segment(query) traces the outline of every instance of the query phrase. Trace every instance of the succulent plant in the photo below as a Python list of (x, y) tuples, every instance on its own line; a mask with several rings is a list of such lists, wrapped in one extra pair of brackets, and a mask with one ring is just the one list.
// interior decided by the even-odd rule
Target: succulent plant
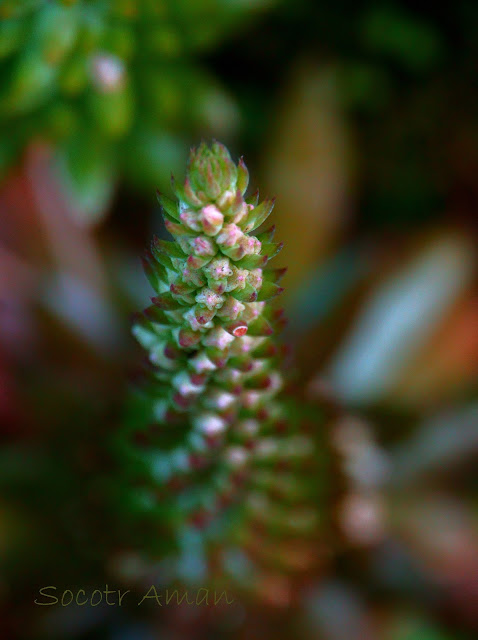
[(169, 551), (186, 552), (192, 534), (209, 560), (227, 574), (232, 550), (255, 559), (253, 565), (271, 568), (308, 569), (317, 561), (316, 538), (323, 495), (324, 451), (318, 451), (313, 437), (304, 432), (304, 408), (285, 393), (281, 365), (283, 349), (274, 336), (284, 324), (283, 314), (269, 302), (283, 291), (278, 283), (286, 270), (268, 264), (283, 246), (273, 241), (274, 227), (260, 230), (273, 209), (273, 200), (258, 201), (258, 193), (245, 197), (249, 176), (242, 158), (236, 166), (224, 145), (214, 142), (211, 147), (203, 143), (191, 151), (185, 183), (173, 185), (178, 201), (159, 195), (166, 227), (173, 237), (173, 242), (155, 238), (143, 261), (146, 274), (156, 294), (150, 306), (134, 318), (133, 334), (148, 353), (151, 368), (147, 383), (137, 391), (126, 424), (117, 437), (116, 449), (123, 480), (118, 494), (122, 510), (128, 509), (128, 523), (134, 523), (141, 546), (160, 559), (165, 553), (165, 539), (170, 541)]
[[(156, 184), (163, 179), (162, 168), (166, 162), (170, 167), (182, 156), (186, 130), (213, 130), (222, 134), (230, 133), (237, 123), (237, 111), (233, 102), (211, 75), (202, 69), (194, 59), (198, 53), (216, 44), (225, 33), (237, 28), (253, 11), (251, 6), (239, 1), (207, 0), (96, 0), (7, 0), (0, 3), (0, 125), (10, 133), (0, 142), (0, 176), (16, 161), (27, 144), (36, 139), (45, 140), (56, 147), (64, 182), (85, 212), (98, 215), (104, 207), (116, 176), (122, 175), (142, 185)], [(261, 1), (254, 7), (254, 11), (263, 6)]]

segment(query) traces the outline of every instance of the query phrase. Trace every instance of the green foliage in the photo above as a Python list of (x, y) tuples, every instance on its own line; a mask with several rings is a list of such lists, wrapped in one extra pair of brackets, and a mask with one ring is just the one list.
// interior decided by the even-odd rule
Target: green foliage
[[(3, 174), (32, 140), (47, 140), (58, 148), (62, 164), (68, 168), (72, 195), (83, 194), (79, 204), (92, 202), (100, 211), (104, 198), (102, 191), (109, 191), (117, 175), (124, 174), (131, 180), (150, 186), (164, 180), (165, 175), (154, 149), (156, 142), (169, 158), (175, 158), (184, 150), (184, 135), (189, 130), (228, 132), (234, 128), (236, 116), (235, 106), (213, 78), (193, 61), (197, 54), (213, 46), (232, 29), (236, 29), (253, 9), (242, 2), (207, 1), (83, 0), (68, 2), (38, 0), (34, 2), (2, 2), (0, 8), (0, 127), (9, 131), (8, 142), (4, 138), (0, 144), (1, 169)], [(81, 156), (81, 169), (78, 173), (70, 157)], [(97, 187), (99, 181), (103, 182), (102, 190)]]

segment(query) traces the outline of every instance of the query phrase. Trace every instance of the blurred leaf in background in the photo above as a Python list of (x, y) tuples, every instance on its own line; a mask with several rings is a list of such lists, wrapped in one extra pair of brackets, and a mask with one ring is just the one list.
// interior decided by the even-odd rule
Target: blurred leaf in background
[(269, 132), (270, 142), (265, 158), (267, 163), (264, 169), (267, 190), (277, 196), (276, 218), (279, 236), (288, 240), (281, 258), (289, 266), (286, 282), (292, 292), (309, 274), (311, 269), (332, 253), (339, 243), (350, 214), (350, 203), (353, 197), (351, 157), (353, 149), (344, 115), (340, 107), (337, 70), (333, 67), (307, 60), (295, 62), (283, 90), (284, 95), (278, 109), (279, 114)]
[[(430, 239), (408, 263), (376, 286), (369, 299), (364, 301), (363, 307), (348, 337), (330, 365), (329, 378), (331, 385), (342, 398), (352, 404), (377, 402), (387, 396), (398, 403), (421, 403), (442, 400), (447, 389), (452, 393), (456, 390), (458, 371), (451, 369), (451, 361), (457, 351), (456, 365), (463, 374), (462, 383), (466, 383), (476, 370), (477, 351), (470, 349), (476, 341), (476, 317), (470, 312), (476, 303), (473, 284), (476, 273), (476, 254), (472, 243), (466, 237), (449, 232)], [(468, 324), (464, 317), (460, 338), (447, 347), (441, 326), (450, 322), (450, 315), (455, 315), (454, 327), (450, 327), (452, 335), (456, 335), (456, 323), (461, 321), (457, 313), (458, 306), (471, 304)], [(439, 363), (444, 357), (448, 364), (439, 371)], [(463, 334), (468, 330), (468, 340)]]

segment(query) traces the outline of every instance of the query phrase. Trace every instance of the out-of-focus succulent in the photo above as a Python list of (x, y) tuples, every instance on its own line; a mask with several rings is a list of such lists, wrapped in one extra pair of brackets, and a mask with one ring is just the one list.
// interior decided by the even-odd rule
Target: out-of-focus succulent
[[(272, 199), (258, 203), (258, 193), (244, 199), (249, 174), (242, 158), (236, 166), (225, 147), (216, 142), (210, 147), (203, 143), (191, 153), (185, 184), (174, 186), (179, 203), (160, 196), (166, 226), (174, 238), (174, 243), (155, 238), (144, 260), (145, 273), (156, 292), (152, 305), (135, 318), (133, 333), (148, 353), (152, 367), (148, 383), (138, 393), (126, 424), (117, 437), (116, 448), (124, 480), (118, 484), (118, 502), (128, 524), (133, 524), (141, 547), (159, 559), (174, 550), (186, 555), (199, 547), (205, 563), (234, 576), (238, 582), (267, 594), (269, 586), (290, 570), (306, 571), (322, 559), (317, 541), (323, 492), (324, 455), (304, 431), (304, 410), (281, 393), (283, 378), (279, 370), (282, 350), (272, 336), (283, 324), (282, 314), (268, 303), (282, 291), (278, 283), (285, 270), (267, 266), (283, 245), (272, 242), (274, 227), (253, 235), (274, 208)], [(252, 559), (251, 570), (263, 567), (252, 580), (244, 557)]]
[(18, 159), (21, 152), (33, 138), (49, 141), (57, 148), (66, 185), (86, 212), (98, 213), (105, 206), (116, 175), (123, 172), (134, 181), (148, 185), (161, 183), (165, 176), (163, 166), (174, 167), (182, 156), (185, 132), (192, 129), (228, 135), (237, 124), (236, 106), (213, 78), (194, 61), (194, 55), (210, 47), (254, 12), (265, 6), (265, 2), (250, 4), (239, 1), (203, 0), (63, 0), (12, 0), (0, 3), (0, 123), (4, 134), (0, 143), (0, 176)]

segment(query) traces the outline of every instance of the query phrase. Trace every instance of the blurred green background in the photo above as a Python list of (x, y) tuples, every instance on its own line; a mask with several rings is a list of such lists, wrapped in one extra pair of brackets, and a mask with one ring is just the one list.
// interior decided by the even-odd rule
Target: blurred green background
[[(273, 637), (337, 640), (456, 640), (474, 638), (478, 630), (478, 525), (477, 521), (478, 385), (477, 213), (478, 209), (478, 4), (463, 0), (448, 6), (435, 3), (286, 0), (0, 0), (0, 425), (3, 442), (0, 464), (1, 638), (110, 638), (115, 640), (160, 638)], [(138, 260), (153, 233), (164, 233), (154, 189), (168, 193), (171, 172), (181, 178), (190, 146), (215, 137), (244, 158), (262, 195), (276, 195), (276, 236), (287, 244), (279, 260), (290, 267), (286, 278), (287, 339), (295, 349), (299, 384), (319, 404), (332, 398), (351, 414), (332, 427), (339, 469), (327, 480), (332, 487), (346, 479), (346, 495), (333, 505), (341, 533), (333, 556), (291, 612), (271, 588), (267, 607), (259, 601), (219, 615), (173, 612), (145, 616), (115, 608), (38, 610), (32, 603), (40, 584), (97, 585), (117, 551), (101, 500), (101, 477), (110, 467), (103, 445), (118, 423), (123, 398), (140, 355), (129, 333), (129, 314), (147, 303), (150, 291)]]

